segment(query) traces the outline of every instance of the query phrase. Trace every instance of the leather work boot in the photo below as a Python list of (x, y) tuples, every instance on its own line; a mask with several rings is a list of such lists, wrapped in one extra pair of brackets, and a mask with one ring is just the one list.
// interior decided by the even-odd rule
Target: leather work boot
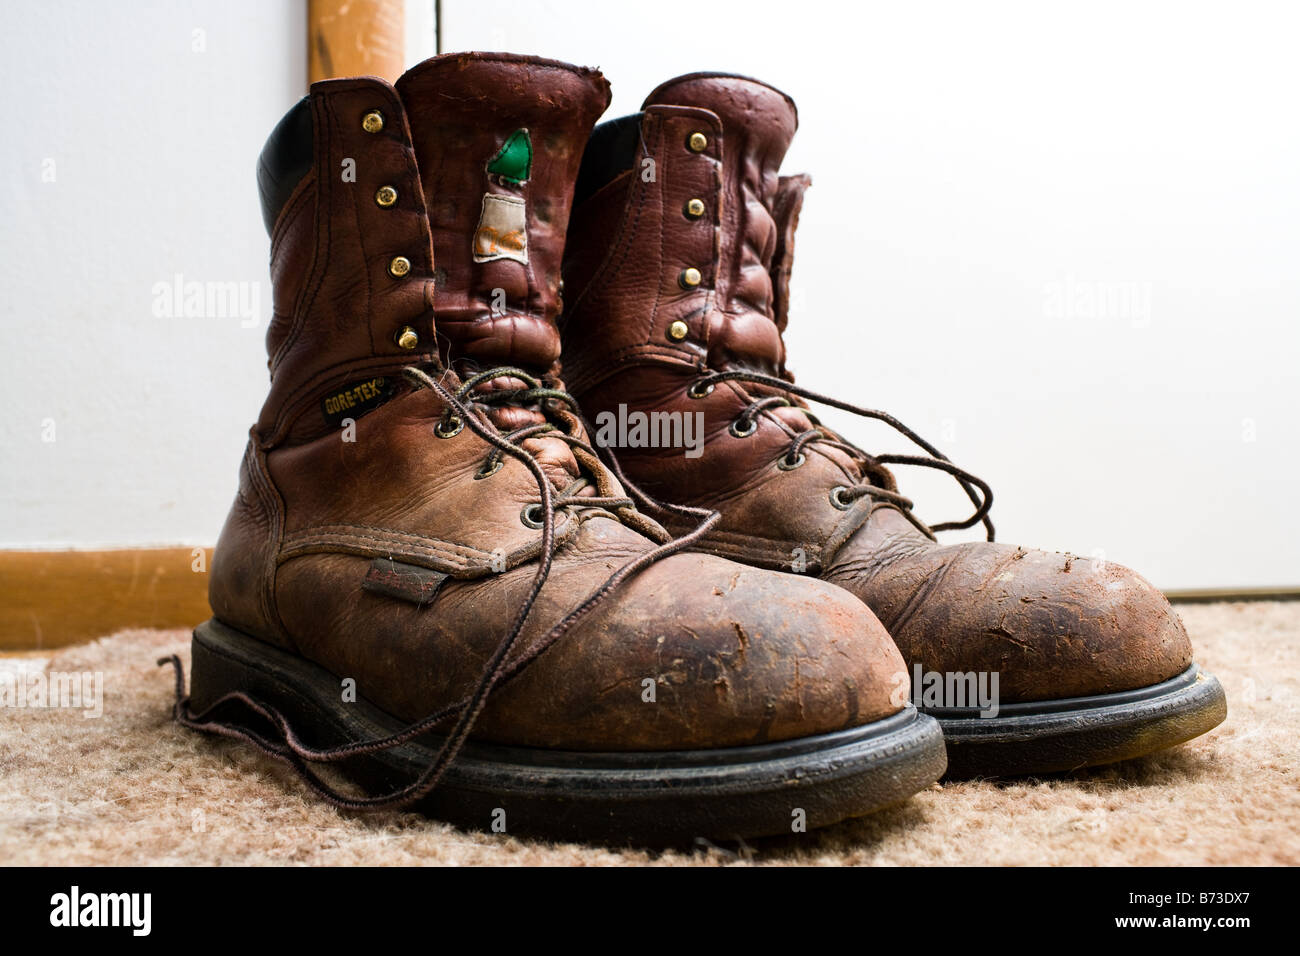
[[(761, 835), (826, 824), (903, 799), (937, 779), (946, 766), (941, 732), (895, 691), (904, 661), (867, 607), (836, 587), (689, 551), (692, 534), (676, 540), (640, 509), (592, 448), (558, 374), (561, 257), (581, 151), (610, 94), (600, 72), (521, 55), (457, 54), (426, 60), (391, 85), (372, 77), (323, 81), (276, 126), (259, 161), (259, 181), (270, 242), (275, 311), (268, 330), (271, 388), (243, 458), (237, 497), (214, 554), (210, 595), (214, 617), (194, 631), (192, 689), (185, 699), (178, 661), (176, 717), (185, 725), (245, 740), (294, 766), (318, 794), (346, 809), (418, 807), (445, 820), (495, 831), (618, 842)], [(707, 526), (709, 514), (680, 509), (676, 514)]]
[[(885, 413), (823, 398), (794, 384), (784, 348), (794, 233), (808, 177), (777, 174), (798, 122), (790, 97), (758, 81), (721, 74), (694, 74), (666, 82), (648, 97), (641, 112), (595, 128), (580, 168), (564, 270), (569, 305), (562, 321), (566, 378), (599, 444), (615, 452), (625, 478), (658, 500), (722, 512), (697, 549), (763, 568), (805, 571), (849, 590), (876, 611), (909, 664), (913, 698), (941, 721), (955, 775), (1063, 770), (1133, 757), (1188, 740), (1216, 726), (1227, 713), (1222, 687), (1194, 664), (1187, 634), (1162, 593), (1125, 567), (996, 543), (939, 544), (933, 532), (987, 523), (989, 488)], [(917, 519), (887, 465), (923, 465), (950, 473), (970, 496), (976, 511), (968, 520), (929, 527)], [(924, 455), (871, 455), (819, 423), (805, 403), (814, 400), (892, 424), (924, 450)], [(615, 441), (613, 422), (657, 412), (665, 425), (698, 419), (704, 445), (694, 458), (661, 446), (657, 432)]]

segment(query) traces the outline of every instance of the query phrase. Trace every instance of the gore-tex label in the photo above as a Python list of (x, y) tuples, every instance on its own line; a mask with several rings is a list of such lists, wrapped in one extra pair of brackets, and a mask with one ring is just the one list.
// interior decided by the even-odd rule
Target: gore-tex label
[(326, 420), (332, 426), (337, 426), (346, 418), (357, 418), (376, 407), (389, 397), (393, 390), (393, 383), (385, 377), (380, 376), (351, 384), (340, 390), (327, 395), (322, 402), (322, 410)]

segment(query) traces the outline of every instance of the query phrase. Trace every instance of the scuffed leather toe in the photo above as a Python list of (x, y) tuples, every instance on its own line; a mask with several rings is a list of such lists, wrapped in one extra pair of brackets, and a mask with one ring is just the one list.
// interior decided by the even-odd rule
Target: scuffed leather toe
[[(476, 729), (479, 735), (526, 745), (592, 750), (672, 750), (753, 744), (825, 733), (865, 724), (897, 712), (906, 701), (905, 664), (883, 626), (854, 596), (821, 581), (747, 567), (704, 554), (677, 554), (655, 564), (623, 585), (617, 596), (539, 658), (522, 676), (495, 695)], [(597, 565), (592, 559), (603, 547), (616, 548), (626, 531), (603, 519), (585, 524), (581, 544), (588, 552), (571, 573)], [(552, 575), (558, 593), (575, 592), (568, 567), (557, 566)]]
[(944, 547), (914, 548), (884, 565), (871, 568), (849, 561), (829, 570), (826, 577), (853, 591), (878, 613), (909, 663), (937, 672), (997, 671), (1001, 698), (1006, 703), (1096, 695), (1148, 686), (1176, 676), (1190, 665), (1193, 653), (1186, 632), (1166, 598), (1143, 578), (1125, 567), (1065, 554), (1023, 549), (1003, 544), (975, 543)]

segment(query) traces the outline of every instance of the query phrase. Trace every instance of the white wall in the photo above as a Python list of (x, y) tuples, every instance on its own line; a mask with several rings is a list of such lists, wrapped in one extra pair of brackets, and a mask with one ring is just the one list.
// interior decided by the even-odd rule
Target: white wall
[[(254, 170), (258, 154), (273, 125), (306, 91), (306, 0), (205, 0), (184, 4), (161, 0), (118, 3), (57, 1), (28, 4), (28, 15), (8, 15), (0, 40), (4, 79), (0, 94), (8, 124), (0, 148), (0, 408), (0, 548), (103, 547), (213, 543), (234, 495), (239, 457), (268, 385), (264, 339), (271, 308), (267, 239), (260, 215)], [(236, 283), (250, 309), (197, 317), (156, 315), (157, 287), (173, 285), (178, 274), (184, 283)], [(408, 56), (415, 61), (434, 52), (433, 0), (414, 0), (407, 5)]]
[[(7, 127), (0, 150), (0, 352), (3, 356), (0, 429), (0, 548), (213, 543), (233, 496), (239, 458), (268, 381), (263, 340), (271, 307), (265, 232), (260, 219), (254, 169), (259, 149), (276, 121), (306, 91), (305, 2), (66, 2), (29, 4), (25, 15), (10, 14), (0, 35), (1, 99)], [(250, 317), (167, 318), (154, 315), (155, 284), (172, 282), (177, 274), (187, 281), (240, 283), (257, 304)]]
[[(1296, 363), (1300, 348), (1300, 139), (1293, 111), (1300, 73), (1291, 43), (1300, 22), (1283, 7), (1104, 4), (707, 4), (665, 0), (649, 5), (443, 0), (444, 49), (515, 49), (603, 67), (616, 87), (611, 117), (632, 111), (659, 80), (695, 69), (733, 70), (763, 77), (796, 97), (803, 123), (786, 168), (814, 174), (798, 242), (790, 349), (800, 382), (896, 413), (994, 486), (1000, 538), (1085, 553), (1100, 549), (1167, 587), (1300, 585), (1300, 510), (1293, 501), (1300, 461)], [(253, 166), (271, 126), (304, 90), (304, 2), (62, 2), (8, 20), (0, 39), (6, 131), (0, 151), (0, 449), (0, 548), (213, 543), (233, 494), (239, 455), (266, 388), (263, 339), (271, 300)], [(186, 281), (242, 283), (259, 298), (253, 319), (155, 316), (155, 286), (181, 274)], [(961, 508), (944, 483), (906, 477), (925, 517)], [(429, 15), (419, 1), (408, 52), (428, 51)], [(883, 431), (829, 416), (873, 448), (886, 447)], [(1087, 298), (1109, 292), (1119, 300), (1099, 311)]]
[[(784, 170), (813, 174), (796, 245), (794, 305), (788, 338), (792, 366), (802, 384), (896, 414), (994, 487), (999, 539), (1105, 557), (1134, 566), (1163, 588), (1300, 585), (1300, 131), (1296, 9), (1282, 4), (772, 2), (530, 3), (526, 9), (504, 0), (443, 0), (443, 49), (518, 49), (603, 68), (615, 87), (610, 117), (627, 114), (663, 79), (695, 70), (733, 71), (762, 78), (795, 97), (802, 122)], [(966, 514), (945, 479), (900, 475), (924, 518)], [(878, 450), (891, 443), (881, 428), (831, 413), (826, 418)]]

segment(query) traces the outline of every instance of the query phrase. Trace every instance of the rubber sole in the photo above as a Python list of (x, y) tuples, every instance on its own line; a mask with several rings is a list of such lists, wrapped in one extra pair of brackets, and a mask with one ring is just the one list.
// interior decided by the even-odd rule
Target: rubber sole
[[(755, 746), (674, 752), (589, 753), (468, 743), (448, 770), (438, 788), (414, 809), (462, 827), (537, 837), (606, 843), (677, 844), (698, 838), (729, 839), (791, 833), (801, 822), (809, 830), (897, 803), (939, 779), (946, 766), (945, 748), (938, 722), (908, 706), (897, 714), (868, 725), (822, 735)], [(309, 745), (322, 748), (388, 736), (405, 724), (367, 701), (341, 702), (340, 679), (319, 666), (211, 619), (193, 631), (190, 706), (198, 712), (235, 689), (280, 709)], [(387, 793), (416, 779), (432, 761), (443, 738), (431, 734), (390, 750), (333, 765), (369, 793)]]
[(1192, 664), (1183, 674), (1148, 687), (1105, 695), (1002, 705), (996, 717), (979, 718), (977, 708), (927, 708), (922, 711), (936, 718), (942, 727), (948, 750), (948, 778), (1021, 775), (1063, 771), (1126, 760), (1180, 744), (1209, 731), (1227, 718), (1226, 696), (1218, 680)]

